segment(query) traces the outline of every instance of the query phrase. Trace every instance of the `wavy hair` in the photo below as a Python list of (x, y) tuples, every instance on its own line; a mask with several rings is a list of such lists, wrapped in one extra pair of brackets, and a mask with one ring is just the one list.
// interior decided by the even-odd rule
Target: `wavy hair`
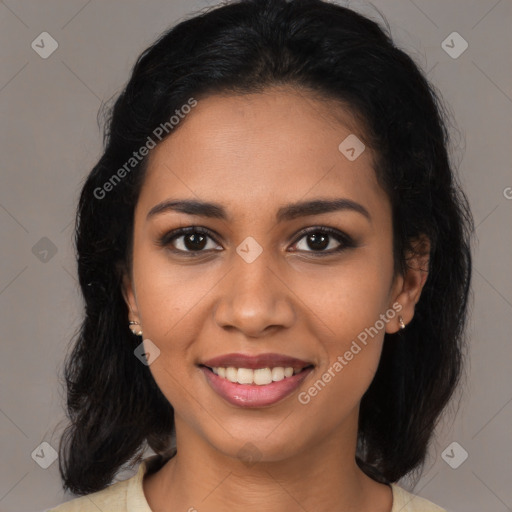
[(473, 229), (471, 213), (448, 154), (449, 138), (447, 116), (439, 95), (414, 62), (376, 22), (347, 8), (318, 0), (239, 0), (197, 14), (171, 28), (139, 56), (127, 84), (107, 113), (103, 154), (84, 182), (77, 209), (75, 235), (79, 282), (85, 305), (83, 320), (64, 363), (68, 424), (59, 441), (59, 466), (64, 488), (77, 495), (95, 492), (108, 486), (125, 463), (139, 461), (148, 445), (165, 462), (175, 453), (173, 409), (156, 384), (148, 367), (140, 363), (133, 352), (140, 341), (127, 327), (128, 311), (121, 292), (122, 272), (130, 269), (134, 210), (144, 178), (147, 155), (109, 188), (104, 186), (159, 127), (189, 100), (219, 93), (238, 94), (260, 92), (272, 86), (286, 85), (346, 106), (362, 122), (364, 142), (376, 152), (375, 174), (391, 201), (395, 266), (401, 273), (407, 266), (406, 256), (419, 236), (426, 235), (431, 243), (428, 277), (412, 320), (404, 331), (385, 336), (381, 360), (375, 377), (361, 401), (356, 461), (364, 472), (381, 483), (393, 482), (423, 465), (434, 428), (459, 383), (463, 368), (471, 263), (470, 240)]

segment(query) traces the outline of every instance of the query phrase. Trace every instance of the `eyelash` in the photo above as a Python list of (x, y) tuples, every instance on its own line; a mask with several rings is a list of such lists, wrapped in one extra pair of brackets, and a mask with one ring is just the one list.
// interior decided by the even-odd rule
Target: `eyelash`
[[(305, 251), (303, 252), (312, 253), (316, 257), (321, 257), (339, 253), (347, 249), (356, 247), (357, 245), (353, 239), (348, 235), (336, 229), (324, 226), (313, 226), (301, 230), (297, 235), (292, 245), (295, 245), (306, 236), (312, 233), (318, 234), (329, 235), (341, 244), (338, 248), (327, 251)], [(191, 227), (181, 228), (166, 233), (159, 238), (157, 242), (158, 246), (166, 248), (176, 239), (189, 234), (199, 234), (207, 236), (213, 240), (216, 244), (220, 245), (211, 231), (203, 227), (197, 226), (189, 226)], [(209, 252), (204, 250), (194, 251), (184, 251), (180, 249), (170, 249), (173, 253), (177, 253), (181, 255), (187, 255), (187, 257), (196, 257), (202, 253)]]

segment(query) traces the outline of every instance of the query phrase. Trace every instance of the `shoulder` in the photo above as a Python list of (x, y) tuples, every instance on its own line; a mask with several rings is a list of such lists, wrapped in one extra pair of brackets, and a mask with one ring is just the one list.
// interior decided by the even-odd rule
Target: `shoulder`
[(47, 511), (50, 512), (98, 512), (98, 510), (107, 510), (110, 512), (125, 512), (127, 505), (127, 491), (131, 479), (118, 482), (100, 491), (73, 499)]
[(100, 511), (117, 512), (152, 512), (144, 496), (142, 484), (143, 479), (146, 472), (151, 471), (158, 464), (159, 456), (153, 456), (144, 460), (139, 466), (137, 473), (130, 478), (115, 483), (100, 491), (76, 498), (50, 509), (44, 512), (96, 512)]
[(423, 498), (412, 494), (395, 484), (391, 484), (393, 495), (393, 503), (392, 512), (447, 512), (446, 510)]

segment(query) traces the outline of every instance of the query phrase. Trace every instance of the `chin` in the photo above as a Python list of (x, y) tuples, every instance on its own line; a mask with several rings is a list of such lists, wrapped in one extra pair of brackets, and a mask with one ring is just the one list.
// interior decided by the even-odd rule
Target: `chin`
[[(220, 439), (210, 439), (210, 443), (213, 447), (224, 455), (239, 460), (247, 466), (251, 466), (260, 462), (277, 462), (286, 460), (293, 457), (305, 449), (303, 445), (299, 446), (296, 441), (296, 437), (297, 430), (293, 433), (274, 432), (269, 434), (273, 430), (270, 429), (264, 432), (254, 433), (249, 429), (243, 434), (230, 436), (224, 432)], [(276, 425), (274, 422), (274, 429)]]

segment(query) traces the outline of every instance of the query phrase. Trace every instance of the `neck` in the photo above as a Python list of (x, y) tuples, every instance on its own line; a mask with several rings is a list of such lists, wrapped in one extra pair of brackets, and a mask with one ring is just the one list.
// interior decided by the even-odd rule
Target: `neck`
[[(391, 491), (389, 487), (373, 481), (360, 470), (355, 461), (355, 451), (357, 431), (357, 414), (354, 421), (348, 421), (334, 436), (326, 437), (313, 446), (309, 442), (307, 450), (295, 452), (291, 456), (277, 460), (258, 460), (258, 452), (244, 461), (220, 452), (176, 417), (177, 454), (156, 473), (144, 479), (144, 491), (150, 507), (154, 510), (168, 511), (175, 510), (224, 511), (227, 503), (234, 510), (242, 509), (247, 512), (254, 512), (269, 508), (276, 512), (287, 512), (291, 510), (313, 510), (319, 512), (372, 510), (376, 512), (389, 512), (391, 508)], [(251, 445), (247, 444), (245, 451), (251, 455)]]

